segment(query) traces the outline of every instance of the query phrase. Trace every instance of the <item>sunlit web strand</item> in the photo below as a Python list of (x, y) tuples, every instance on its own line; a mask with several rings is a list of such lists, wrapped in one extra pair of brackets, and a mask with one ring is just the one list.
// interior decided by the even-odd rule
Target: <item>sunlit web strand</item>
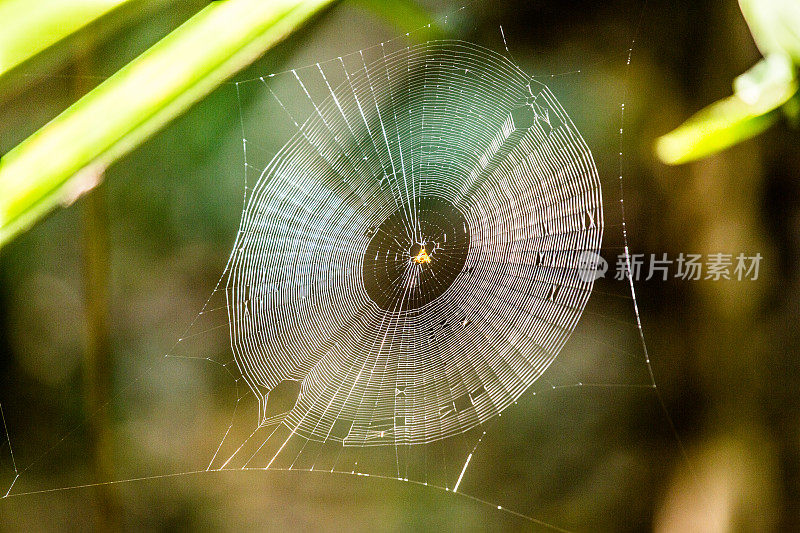
[[(598, 249), (602, 232), (602, 204), (597, 173), (587, 147), (549, 89), (526, 76), (505, 57), (463, 41), (435, 41), (382, 54), (370, 65), (360, 53), (361, 68), (351, 72), (342, 61), (342, 83), (334, 88), (318, 64), (329, 98), (317, 102), (296, 71), (291, 71), (314, 110), (302, 126), (276, 96), (299, 130), (263, 172), (249, 197), (227, 282), (233, 345), (242, 373), (266, 409), (270, 390), (286, 380), (302, 383), (295, 407), (287, 415), (286, 424), (304, 437), (325, 441), (332, 438), (354, 445), (426, 442), (461, 433), (501, 412), (543, 372), (566, 341), (592, 288), (578, 277), (575, 253)], [(381, 309), (368, 295), (385, 282), (389, 301), (401, 286), (411, 293), (407, 299), (428, 302), (418, 308)], [(382, 225), (396, 211), (401, 222), (391, 240), (372, 257), (364, 255)], [(451, 244), (462, 234), (468, 234), (469, 249), (463, 264), (445, 262)], [(440, 250), (429, 270), (410, 263), (414, 247)], [(459, 211), (463, 220), (438, 216), (424, 206), (437, 199)], [(365, 277), (368, 261), (387, 271), (386, 282)], [(444, 290), (431, 301), (424, 300), (426, 290)], [(438, 280), (444, 276), (454, 277), (447, 288)]]

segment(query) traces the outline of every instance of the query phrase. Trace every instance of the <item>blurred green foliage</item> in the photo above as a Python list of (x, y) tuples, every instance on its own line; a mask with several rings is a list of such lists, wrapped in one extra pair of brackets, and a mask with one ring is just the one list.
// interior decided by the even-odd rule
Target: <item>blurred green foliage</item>
[(764, 58), (749, 70), (735, 79), (733, 84), (734, 94), (707, 107), (690, 118), (676, 129), (658, 139), (656, 143), (656, 152), (662, 161), (669, 164), (679, 164), (698, 159), (717, 152), (760, 133), (779, 119), (782, 111), (792, 122), (797, 122), (800, 105), (797, 95), (798, 88), (797, 67), (800, 63), (800, 0), (740, 0), (740, 6), (756, 43)]
[[(506, 0), (476, 3), (459, 18), (461, 38), (501, 49), (496, 5), (514, 57), (526, 71), (545, 77), (591, 146), (602, 176), (616, 177), (620, 163), (618, 109), (625, 85), (624, 188), (631, 251), (646, 253), (762, 252), (765, 267), (757, 283), (650, 281), (636, 288), (656, 380), (696, 468), (688, 472), (657, 405), (638, 393), (572, 390), (519, 403), (484, 439), (464, 481), (501, 503), (570, 529), (597, 531), (687, 531), (704, 527), (736, 531), (799, 531), (800, 422), (800, 327), (800, 223), (800, 147), (795, 132), (778, 126), (701, 164), (667, 168), (653, 160), (653, 138), (729, 89), (729, 81), (760, 59), (737, 7), (729, 0), (649, 0), (630, 66), (624, 60), (639, 19), (641, 1)], [(203, 305), (223, 268), (242, 212), (242, 140), (235, 87), (226, 83), (106, 171), (110, 252), (109, 299), (113, 400), (108, 418), (113, 438), (114, 479), (189, 470), (208, 457), (228, 425), (235, 391), (219, 366), (161, 357)], [(87, 196), (68, 209), (59, 209), (0, 250), (0, 395), (18, 462), (27, 466), (53, 445), (60, 444), (25, 473), (15, 490), (59, 487), (107, 479), (90, 473), (90, 447), (84, 429), (61, 442), (61, 437), (86, 420), (81, 358), (86, 346), (82, 242), (82, 212), (92, 198)], [(123, 504), (118, 519), (130, 530), (428, 530), (511, 530), (522, 523), (449, 494), (389, 481), (322, 474), (245, 472), (176, 477), (111, 486)], [(349, 2), (342, 2), (277, 46), (241, 75), (245, 79), (337, 56), (396, 37), (400, 23), (382, 24)], [(18, 79), (24, 90), (0, 91), (0, 154), (10, 149), (70, 105), (77, 95), (74, 65), (69, 62), (38, 70), (25, 63)], [(89, 33), (98, 45), (91, 52), (90, 85), (114, 72), (204, 7), (202, 0), (173, 0), (174, 8), (136, 19), (109, 38), (106, 16)], [(86, 529), (102, 498), (93, 488), (1, 500), (0, 531)], [(633, 357), (613, 359), (572, 339), (564, 370), (580, 376), (622, 372), (639, 361)], [(241, 99), (247, 127), (265, 129), (266, 155), (278, 151), (291, 128), (278, 132), (280, 121), (258, 113), (257, 99)], [(231, 350), (225, 329), (198, 337), (196, 356), (222, 359)], [(629, 344), (589, 320), (593, 337), (616, 347)], [(424, 0), (440, 13), (453, 13), (466, 2), (455, 0)], [(8, 484), (8, 447), (0, 444), (0, 480)], [(64, 56), (90, 51), (66, 46)]]

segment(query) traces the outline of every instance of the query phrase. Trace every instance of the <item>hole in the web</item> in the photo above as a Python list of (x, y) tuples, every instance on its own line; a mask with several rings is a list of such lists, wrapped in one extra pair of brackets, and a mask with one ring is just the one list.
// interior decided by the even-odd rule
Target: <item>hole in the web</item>
[(264, 404), (263, 420), (273, 419), (284, 415), (292, 409), (296, 403), (301, 391), (301, 382), (294, 380), (283, 380), (274, 387), (267, 395)]

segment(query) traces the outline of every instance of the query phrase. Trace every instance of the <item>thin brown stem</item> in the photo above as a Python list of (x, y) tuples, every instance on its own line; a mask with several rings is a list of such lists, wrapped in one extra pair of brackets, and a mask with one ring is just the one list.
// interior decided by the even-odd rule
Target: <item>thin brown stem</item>
[[(87, 419), (88, 438), (92, 468), (96, 479), (104, 481), (113, 479), (113, 436), (110, 429), (108, 411), (111, 394), (111, 348), (108, 312), (109, 246), (106, 188), (101, 184), (88, 194), (83, 201), (83, 218), (84, 240), (83, 244), (86, 328), (86, 346), (83, 363), (84, 407)], [(115, 489), (109, 485), (98, 485), (96, 489), (98, 507), (97, 526), (98, 531), (121, 531), (121, 510)], [(80, 75), (90, 72), (91, 52), (92, 48), (90, 44), (85, 46), (75, 65)], [(75, 90), (79, 97), (89, 89), (86, 85), (87, 76), (77, 76)], [(95, 183), (102, 183), (101, 174), (96, 177)]]

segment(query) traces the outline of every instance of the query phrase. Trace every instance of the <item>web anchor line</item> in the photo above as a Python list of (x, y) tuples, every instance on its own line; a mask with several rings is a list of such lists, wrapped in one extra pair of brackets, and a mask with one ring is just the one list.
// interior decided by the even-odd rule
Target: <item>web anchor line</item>
[(0, 419), (2, 419), (3, 428), (6, 442), (7, 442), (10, 456), (14, 473), (14, 477), (3, 497), (4, 498), (8, 497), (16, 482), (20, 478), (20, 473), (17, 467), (10, 436), (3, 409), (2, 403), (0, 403)]

